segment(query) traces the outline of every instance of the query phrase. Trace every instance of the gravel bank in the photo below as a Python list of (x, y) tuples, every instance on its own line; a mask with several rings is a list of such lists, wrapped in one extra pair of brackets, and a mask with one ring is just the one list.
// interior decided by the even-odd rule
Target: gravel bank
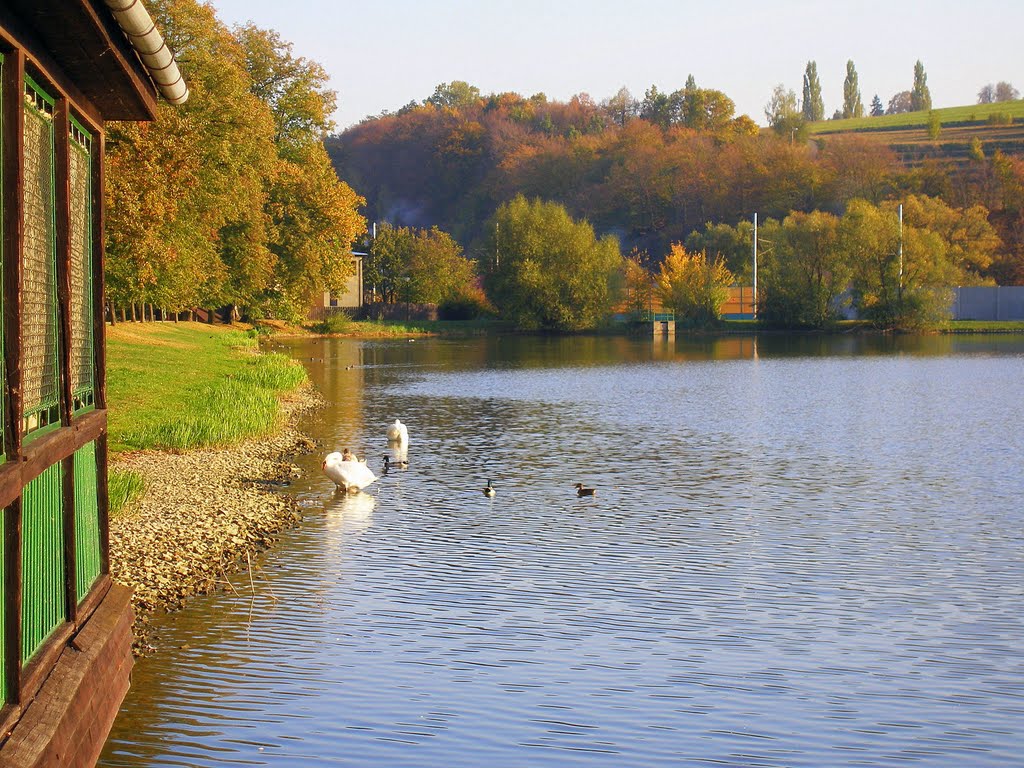
[(322, 398), (308, 384), (284, 397), (281, 405), (286, 417), (286, 427), (269, 437), (251, 440), (228, 449), (206, 449), (177, 454), (146, 450), (121, 455), (111, 462), (111, 468), (139, 471), (145, 478), (145, 495), (131, 510), (112, 521), (110, 535), (110, 562), (113, 579), (133, 589), (133, 603), (136, 614), (136, 653), (149, 652), (148, 623), (155, 612), (179, 609), (189, 597), (219, 588), (231, 588), (231, 573), (246, 572), (241, 581), (248, 580), (249, 557), (273, 543), (276, 534), (300, 519), (296, 502), (274, 490), (299, 471), (283, 457), (313, 451), (315, 443), (295, 429), (298, 415), (323, 404)]

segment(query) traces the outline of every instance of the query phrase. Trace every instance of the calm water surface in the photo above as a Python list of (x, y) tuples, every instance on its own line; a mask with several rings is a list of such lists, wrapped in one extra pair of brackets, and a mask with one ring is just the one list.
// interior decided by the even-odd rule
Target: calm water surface
[[(335, 340), (288, 343), (331, 404), (305, 425), (330, 450), (350, 446), (379, 468), (386, 425), (398, 416), (410, 426), (409, 468), (390, 472), (358, 497), (337, 498), (318, 468), (322, 454), (297, 459), (306, 475), (289, 489), (306, 509), (305, 521), (262, 558), (252, 594), (245, 575), (234, 577), (239, 594), (211, 596), (159, 621), (159, 653), (136, 664), (133, 685), (100, 763), (104, 766), (1020, 766), (1024, 731), (1024, 342), (1016, 337), (922, 339), (729, 339), (702, 343), (612, 339), (501, 339), (366, 342)], [(596, 498), (576, 498), (575, 482), (596, 485)], [(498, 491), (491, 500), (480, 492), (489, 477)]]

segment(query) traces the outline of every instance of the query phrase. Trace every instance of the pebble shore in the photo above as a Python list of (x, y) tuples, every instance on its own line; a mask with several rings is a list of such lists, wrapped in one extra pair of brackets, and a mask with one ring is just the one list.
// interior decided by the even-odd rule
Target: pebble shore
[(285, 457), (311, 452), (317, 445), (296, 429), (297, 416), (324, 403), (319, 394), (308, 384), (282, 398), (285, 426), (274, 434), (225, 449), (204, 449), (178, 454), (155, 451), (142, 451), (119, 455), (110, 468), (137, 471), (145, 478), (145, 495), (110, 524), (110, 569), (114, 580), (134, 590), (136, 654), (151, 652), (149, 622), (154, 613), (179, 609), (190, 597), (220, 589), (232, 589), (232, 582), (248, 581), (253, 555), (271, 545), (279, 532), (297, 523), (300, 517), (296, 501), (279, 492), (281, 485), (298, 475), (298, 470)]

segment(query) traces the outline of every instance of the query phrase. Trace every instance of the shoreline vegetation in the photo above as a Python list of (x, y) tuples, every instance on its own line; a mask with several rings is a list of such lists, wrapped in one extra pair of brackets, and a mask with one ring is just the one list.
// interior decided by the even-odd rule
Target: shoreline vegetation
[(314, 450), (316, 444), (295, 428), (297, 417), (324, 402), (308, 382), (303, 367), (284, 356), (257, 352), (255, 336), (230, 328), (194, 323), (164, 324), (124, 324), (108, 329), (111, 507), (110, 552), (112, 578), (132, 589), (135, 614), (135, 653), (140, 655), (153, 650), (149, 625), (153, 614), (180, 609), (190, 597), (219, 589), (244, 592), (258, 567), (254, 556), (271, 545), (278, 533), (301, 519), (296, 501), (277, 491), (299, 472), (286, 457)]

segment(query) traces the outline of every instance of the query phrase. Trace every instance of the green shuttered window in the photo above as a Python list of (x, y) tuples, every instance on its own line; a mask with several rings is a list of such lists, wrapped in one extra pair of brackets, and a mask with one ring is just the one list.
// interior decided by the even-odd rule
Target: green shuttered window
[(94, 441), (82, 447), (74, 454), (75, 539), (76, 561), (76, 598), (79, 602), (85, 597), (99, 576), (101, 566), (100, 535), (98, 513), (97, 464), (96, 445)]
[(93, 298), (92, 273), (92, 198), (91, 181), (92, 159), (92, 137), (75, 119), (71, 117), (69, 166), (70, 176), (70, 221), (69, 229), (71, 252), (71, 313), (70, 368), (73, 403), (72, 407), (75, 412), (94, 406)]
[(49, 636), (66, 618), (64, 586), (63, 527), (63, 479), (62, 464), (58, 463), (51, 466), (25, 487), (22, 499), (22, 641), (21, 656), (22, 662), (28, 661)]
[(26, 75), (24, 135), (24, 197), (22, 267), (22, 313), (21, 336), (24, 406), (22, 432), (28, 435), (59, 424), (59, 409), (55, 229), (53, 100)]

